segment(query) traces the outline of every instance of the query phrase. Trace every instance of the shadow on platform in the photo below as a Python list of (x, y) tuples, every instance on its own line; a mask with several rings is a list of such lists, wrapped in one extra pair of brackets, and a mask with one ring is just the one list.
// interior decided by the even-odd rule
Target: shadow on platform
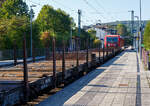
[[(98, 68), (93, 71), (89, 73), (73, 83), (69, 85), (63, 89), (52, 96), (48, 98), (36, 106), (61, 106), (73, 96), (85, 86), (88, 86), (86, 85), (90, 86), (101, 87), (108, 87), (105, 85), (95, 85), (89, 84), (89, 85), (87, 84), (94, 79), (108, 68), (102, 68), (100, 69)], [(125, 53), (127, 51), (125, 51), (123, 52), (107, 62), (101, 66), (99, 67), (109, 67), (111, 65)]]

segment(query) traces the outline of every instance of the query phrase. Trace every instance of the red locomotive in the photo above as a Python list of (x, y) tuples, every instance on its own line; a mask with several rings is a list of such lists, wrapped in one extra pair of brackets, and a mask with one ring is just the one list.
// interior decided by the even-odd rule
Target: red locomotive
[(123, 37), (122, 39), (120, 35), (106, 35), (104, 39), (104, 45), (106, 49), (107, 47), (110, 48), (122, 48), (124, 46), (124, 42)]

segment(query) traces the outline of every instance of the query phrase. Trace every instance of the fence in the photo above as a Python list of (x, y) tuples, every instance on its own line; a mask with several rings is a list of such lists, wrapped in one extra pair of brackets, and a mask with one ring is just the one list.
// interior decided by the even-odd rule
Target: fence
[[(63, 83), (63, 84), (67, 84), (69, 82), (79, 78), (80, 77), (89, 72), (94, 68), (98, 66), (103, 63), (117, 54), (120, 50), (119, 48), (113, 48), (115, 49), (109, 48), (100, 48), (100, 45), (90, 47), (89, 45), (93, 45), (88, 43), (90, 42), (87, 38), (86, 43), (86, 45), (84, 45), (83, 50), (80, 50), (80, 44), (79, 46), (77, 41), (76, 46), (74, 50), (70, 50), (68, 43), (66, 43), (62, 42), (62, 47), (56, 47), (55, 43), (57, 39), (54, 38), (49, 42), (53, 44), (52, 45), (47, 51), (43, 49), (43, 51), (37, 50), (37, 54), (35, 49), (34, 52), (35, 53), (33, 56), (45, 55), (46, 54), (47, 59), (43, 61), (37, 62), (34, 61), (33, 63), (27, 64), (27, 57), (28, 51), (27, 53), (25, 37), (24, 40), (24, 47), (22, 52), (20, 56), (23, 58), (23, 66), (22, 64), (7, 68), (1, 68), (0, 70), (1, 74), (0, 76), (1, 80), (19, 81), (24, 83), (20, 85), (22, 89), (19, 88), (14, 90), (6, 91), (4, 92), (0, 91), (0, 105), (12, 105), (13, 103), (17, 103), (21, 101), (27, 101), (32, 97), (37, 94), (42, 90), (43, 90), (48, 87), (53, 88), (54, 88)], [(15, 97), (16, 95), (16, 99), (12, 99)]]
[[(12, 48), (11, 50), (0, 50), (0, 61), (7, 60), (13, 60), (14, 58), (14, 51), (16, 54), (16, 58), (18, 59), (22, 59), (23, 57), (23, 49), (16, 49), (16, 50), (15, 52)], [(41, 56), (45, 56), (46, 54), (46, 48), (38, 48), (34, 49), (35, 54), (34, 52), (34, 54), (37, 58), (38, 55), (40, 57)], [(30, 49), (27, 49), (27, 53), (28, 55), (27, 56), (28, 58), (31, 57), (30, 53)], [(49, 51), (51, 50), (49, 49), (48, 49)]]
[(145, 67), (149, 70), (150, 70), (150, 52), (145, 50), (145, 48), (142, 48), (142, 59)]

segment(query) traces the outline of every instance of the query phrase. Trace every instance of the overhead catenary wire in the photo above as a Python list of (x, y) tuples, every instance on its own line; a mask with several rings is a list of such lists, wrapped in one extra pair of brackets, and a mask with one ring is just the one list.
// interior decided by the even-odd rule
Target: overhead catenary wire
[[(104, 10), (106, 14), (109, 15), (110, 15), (110, 12), (109, 14), (105, 8), (104, 8), (98, 0), (95, 0), (96, 4), (103, 9), (103, 12)], [(115, 20), (113, 19), (115, 19), (111, 14), (111, 19)]]
[[(95, 6), (91, 4), (93, 3), (91, 3), (87, 0), (82, 0), (89, 6), (87, 7), (93, 8), (91, 9), (95, 11), (91, 12), (87, 12), (90, 14), (94, 14), (92, 15), (97, 14), (96, 18), (98, 16), (102, 17), (102, 21), (104, 18), (104, 20), (108, 20), (113, 19), (114, 20), (118, 20), (118, 18), (121, 19), (115, 14), (124, 14), (121, 12), (108, 12), (101, 3), (100, 1), (96, 0), (93, 1), (100, 7), (95, 7)], [(61, 1), (55, 0), (49, 0), (51, 1), (58, 5), (59, 5), (65, 9), (69, 10), (70, 12), (68, 13), (72, 14), (73, 12), (73, 14), (77, 13), (77, 8), (76, 10), (72, 8), (67, 5), (63, 5), (65, 4), (60, 2)], [(29, 1), (29, 2), (40, 6), (44, 6), (43, 5), (39, 3), (32, 0), (23, 0), (25, 1)], [(102, 8), (104, 12), (102, 12), (97, 8)], [(109, 15), (109, 17), (106, 17), (105, 14)], [(114, 17), (113, 15), (114, 13)]]
[[(67, 6), (66, 6), (63, 4), (57, 1), (53, 0), (52, 1), (57, 4), (62, 6), (64, 8), (72, 11), (76, 11), (71, 8)], [(34, 2), (30, 0), (27, 0), (30, 2), (37, 5), (42, 6), (44, 6), (39, 3), (35, 2)]]
[(83, 0), (85, 3), (98, 13), (102, 14), (97, 10), (97, 8), (96, 8), (92, 5), (86, 0)]
[[(96, 1), (96, 4), (102, 8), (107, 14), (107, 15), (111, 15), (111, 18), (115, 20), (119, 20), (118, 19), (119, 18), (120, 20), (120, 16), (117, 15), (119, 14), (124, 14), (128, 12), (126, 10), (122, 11), (113, 12), (109, 12), (105, 9), (103, 5), (101, 4), (102, 3), (104, 3), (104, 1), (102, 0), (99, 1), (98, 0), (94, 0), (95, 3)], [(101, 1), (101, 3), (100, 4), (100, 2)], [(110, 10), (111, 10), (111, 9), (110, 8)], [(117, 18), (117, 19), (116, 19), (116, 18)]]
[[(82, 13), (82, 20), (85, 21), (87, 21), (85, 22), (89, 24), (93, 23), (97, 20), (98, 20), (100, 19), (96, 19), (96, 16), (94, 20), (93, 17), (91, 17), (87, 15), (86, 16), (87, 12), (83, 10)], [(90, 13), (89, 11), (88, 13)]]
[[(87, 1), (88, 0), (83, 0), (85, 3), (95, 11), (96, 11), (96, 13), (102, 14), (96, 9), (98, 8), (96, 8)], [(102, 17), (104, 18), (103, 15)]]
[[(66, 5), (65, 5), (62, 3), (56, 0), (49, 0), (60, 6), (59, 5), (65, 9), (69, 10), (71, 14), (73, 13), (74, 14), (77, 13), (77, 9), (76, 10)], [(88, 6), (90, 6), (90, 8), (92, 8), (94, 10), (95, 13), (93, 13), (92, 12), (90, 14), (102, 14), (101, 12), (99, 12), (99, 10), (89, 3), (87, 0), (84, 0)], [(92, 23), (92, 21), (94, 21), (94, 20), (98, 20), (98, 17), (99, 15), (95, 17), (94, 17), (95, 19), (93, 19), (93, 17), (88, 17), (88, 15), (86, 15), (86, 17), (84, 17), (85, 20), (87, 20), (87, 18), (86, 17), (88, 17), (88, 20)], [(28, 0), (31, 3), (35, 4), (35, 5), (43, 6), (43, 5), (41, 5), (40, 3), (35, 2), (31, 0)], [(106, 19), (107, 17), (105, 17), (103, 15), (100, 15), (103, 19)], [(74, 15), (73, 15), (74, 18)], [(89, 18), (91, 18), (89, 19)], [(90, 20), (90, 19), (92, 19)], [(91, 20), (93, 20), (91, 21)], [(83, 10), (82, 10), (83, 11)], [(89, 12), (88, 13), (89, 13)], [(97, 19), (96, 18), (97, 18)]]
[[(57, 4), (68, 10), (70, 10), (71, 13), (77, 13), (77, 10), (71, 8), (55, 0), (50, 0)], [(30, 0), (27, 0), (30, 2), (37, 5), (42, 6), (40, 3), (34, 2)], [(95, 9), (97, 8), (93, 9), (96, 10), (97, 14), (102, 14), (99, 12), (97, 12), (99, 11)], [(93, 8), (94, 8), (92, 5), (90, 6)], [(106, 17), (101, 16), (104, 18)], [(90, 5), (90, 4), (89, 3), (89, 5)]]
[(42, 6), (40, 3), (34, 2), (30, 0), (27, 0), (30, 2), (37, 5)]
[(92, 5), (86, 0), (83, 0), (88, 6), (96, 12), (96, 14), (100, 14), (102, 15), (98, 15), (100, 16), (104, 19), (109, 19), (106, 17), (104, 17), (100, 11), (99, 13), (99, 10)]
[(77, 10), (75, 10), (59, 2), (55, 0), (52, 0), (53, 2), (67, 9), (72, 11), (73, 12), (77, 12)]
[[(69, 10), (71, 14), (74, 14), (74, 15), (78, 13), (78, 10), (77, 9), (76, 10), (68, 6), (65, 5), (55, 0), (50, 0), (53, 1), (55, 4), (62, 6), (65, 9)], [(73, 17), (73, 16), (72, 17)], [(77, 21), (77, 20), (76, 20)], [(77, 22), (76, 23), (77, 23)]]
[[(59, 2), (54, 0), (52, 0), (52, 1), (61, 6), (69, 10), (71, 10), (71, 12), (78, 13), (77, 10), (75, 10)], [(81, 18), (81, 22), (83, 22), (83, 24), (87, 24), (87, 22), (84, 22), (86, 21)], [(85, 18), (85, 17), (82, 13), (81, 16)], [(81, 10), (82, 12), (83, 14), (83, 10)], [(89, 18), (91, 17), (85, 16)], [(93, 21), (92, 19), (91, 23)]]

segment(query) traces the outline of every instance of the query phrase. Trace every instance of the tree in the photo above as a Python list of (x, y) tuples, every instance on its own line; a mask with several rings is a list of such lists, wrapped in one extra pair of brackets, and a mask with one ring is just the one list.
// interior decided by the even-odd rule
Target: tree
[[(29, 33), (29, 18), (28, 7), (25, 2), (22, 1), (24, 0), (5, 0), (2, 4), (1, 2), (0, 13), (0, 40), (1, 42), (0, 49), (12, 49), (13, 47), (13, 43), (16, 42), (16, 43), (18, 47), (18, 48), (22, 48), (22, 39), (23, 41), (22, 37), (26, 32), (27, 36)], [(26, 37), (28, 38), (28, 36)], [(28, 41), (30, 40), (26, 40)]]
[(22, 42), (24, 33), (26, 32), (27, 35), (27, 32), (29, 29), (28, 18), (25, 16), (20, 16), (22, 17), (18, 16), (16, 16), (18, 17), (14, 16), (10, 19), (0, 19), (3, 21), (0, 21), (0, 28), (1, 32), (0, 33), (1, 42), (2, 46), (1, 44), (1, 49), (8, 49), (13, 48), (13, 45), (14, 41), (15, 41), (18, 47), (21, 48), (22, 48)]
[(72, 26), (71, 25), (71, 17), (64, 11), (60, 9), (58, 9), (56, 10), (57, 14), (57, 23), (55, 23), (55, 28), (57, 29), (54, 29), (55, 32), (57, 36), (56, 35), (57, 43), (56, 41), (57, 46), (62, 46), (62, 45), (61, 42), (62, 44), (61, 40), (65, 40), (63, 42), (66, 44), (70, 42), (66, 42), (70, 39), (70, 30)]
[(118, 24), (116, 30), (117, 28), (117, 34), (123, 36), (121, 37), (126, 37), (127, 36), (131, 38), (124, 38), (125, 44), (126, 45), (132, 45), (132, 43), (133, 37), (132, 37), (130, 32), (128, 31), (126, 26), (122, 24)]
[(88, 30), (89, 35), (90, 33), (90, 38), (93, 40), (97, 39), (96, 38), (96, 31), (92, 29)]
[(1, 0), (0, 2), (0, 6), (1, 8), (2, 4), (5, 0)]
[(145, 49), (148, 50), (150, 50), (150, 21), (149, 21), (146, 26), (144, 33), (143, 41)]
[[(0, 19), (0, 49), (8, 48), (5, 46), (9, 46), (8, 47), (10, 46), (9, 43), (10, 45), (9, 40), (7, 35), (6, 37), (7, 33), (6, 35), (9, 24), (9, 20), (7, 19)], [(6, 44), (7, 44), (8, 45), (6, 45)]]
[(96, 47), (100, 46), (101, 42), (98, 38), (96, 38), (93, 43), (94, 43), (95, 48)]
[(50, 31), (46, 31), (42, 33), (40, 38), (44, 45), (46, 49), (46, 59), (48, 60), (50, 56), (49, 49), (51, 45), (52, 47), (52, 43), (49, 42), (52, 41), (53, 37), (54, 37), (54, 33)]
[(53, 32), (47, 31), (44, 32), (43, 31), (40, 38), (46, 48), (49, 48), (50, 46), (50, 42), (54, 36)]
[[(35, 21), (33, 21), (32, 24), (32, 33), (33, 31), (32, 36), (32, 40), (34, 47), (35, 48), (39, 48), (43, 47), (42, 44), (41, 40), (40, 39), (41, 35), (40, 28), (39, 24)], [(29, 27), (29, 29), (30, 29), (30, 28)]]
[(6, 0), (2, 5), (0, 9), (0, 18), (9, 18), (9, 19), (13, 17), (14, 15), (17, 16), (23, 16), (24, 15), (29, 16), (28, 11), (28, 7), (25, 2), (22, 1), (24, 0)]
[(60, 46), (62, 45), (61, 42), (63, 38), (66, 42), (69, 38), (69, 34), (71, 25), (71, 19), (69, 15), (62, 10), (60, 9), (55, 10), (52, 6), (46, 5), (44, 5), (41, 10), (38, 16), (36, 21), (40, 26), (40, 28), (41, 32), (50, 31), (48, 32), (53, 32), (55, 37), (56, 37), (57, 41), (56, 42), (56, 46)]
[(122, 36), (127, 36), (128, 31), (127, 33), (127, 27), (126, 26), (122, 24), (118, 24), (117, 27), (117, 34), (121, 35)]
[(41, 32), (44, 32), (48, 30), (52, 29), (53, 25), (53, 20), (55, 23), (54, 18), (55, 18), (54, 15), (55, 13), (53, 12), (55, 12), (52, 6), (46, 5), (44, 5), (41, 10), (39, 14), (38, 15), (37, 20), (36, 18), (37, 23), (41, 26), (40, 27)]

